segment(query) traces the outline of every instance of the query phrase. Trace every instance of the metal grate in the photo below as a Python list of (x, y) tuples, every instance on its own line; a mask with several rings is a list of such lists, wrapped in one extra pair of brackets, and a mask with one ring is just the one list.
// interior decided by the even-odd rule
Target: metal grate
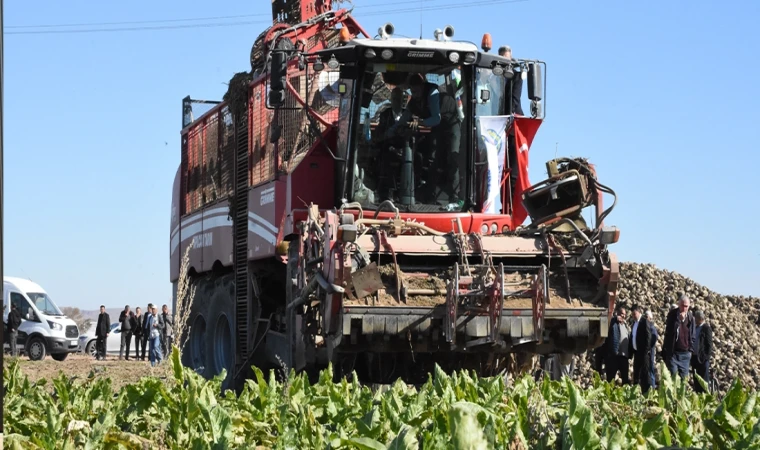
[(185, 203), (183, 207), (183, 214), (191, 213), (209, 204), (228, 197), (234, 190), (233, 168), (234, 164), (234, 134), (231, 115), (228, 108), (224, 107), (197, 121), (189, 129), (183, 137), (183, 146), (182, 165), (184, 176), (183, 184), (185, 195)]
[(234, 202), (235, 206), (234, 217), (234, 256), (235, 286), (235, 316), (237, 341), (237, 361), (244, 361), (248, 355), (248, 338), (249, 322), (248, 317), (249, 313), (247, 285), (248, 272), (247, 267), (248, 256), (247, 252), (248, 246), (248, 195), (249, 177), (248, 150), (249, 146), (250, 112), (249, 107), (249, 114), (236, 120), (237, 122), (235, 137), (235, 181)]
[[(277, 122), (282, 128), (281, 138), (278, 144), (278, 170), (285, 172), (291, 172), (315, 143), (319, 134), (324, 133), (327, 127), (319, 121), (315, 119), (312, 126), (301, 103), (294, 94), (288, 91), (285, 97), (285, 109), (281, 110)], [(338, 92), (339, 71), (326, 70), (319, 72), (309, 72), (307, 81), (306, 71), (293, 71), (289, 77), (289, 81), (296, 93), (314, 111), (329, 123), (337, 122), (340, 96)]]

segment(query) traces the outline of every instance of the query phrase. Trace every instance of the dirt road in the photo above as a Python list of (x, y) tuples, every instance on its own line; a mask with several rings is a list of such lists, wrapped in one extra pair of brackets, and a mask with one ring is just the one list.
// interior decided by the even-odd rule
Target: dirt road
[[(91, 357), (79, 354), (72, 354), (64, 361), (60, 362), (48, 357), (41, 361), (31, 361), (26, 357), (19, 358), (22, 374), (28, 377), (31, 383), (43, 378), (50, 380), (58, 376), (61, 371), (68, 377), (76, 377), (74, 384), (88, 377), (91, 371), (97, 376), (110, 377), (115, 393), (124, 385), (133, 383), (147, 376), (153, 376), (164, 378), (171, 375), (171, 366), (166, 360), (159, 367), (151, 368), (149, 361), (119, 361), (117, 356), (110, 356), (104, 361), (98, 361)], [(10, 364), (12, 358), (5, 354), (4, 365)]]

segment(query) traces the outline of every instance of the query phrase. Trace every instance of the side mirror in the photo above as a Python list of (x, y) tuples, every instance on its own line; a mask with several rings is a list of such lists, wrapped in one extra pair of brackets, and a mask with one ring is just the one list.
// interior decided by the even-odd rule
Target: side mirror
[(284, 93), (287, 81), (286, 79), (287, 73), (287, 59), (286, 52), (282, 50), (273, 50), (271, 56), (270, 87), (269, 98), (270, 96), (270, 105), (277, 107), (284, 105)]
[(490, 91), (486, 89), (482, 89), (480, 92), (480, 98), (483, 103), (485, 103), (489, 101), (490, 99)]
[(541, 66), (537, 63), (528, 63), (528, 98), (531, 100), (541, 101), (543, 97), (543, 80)]

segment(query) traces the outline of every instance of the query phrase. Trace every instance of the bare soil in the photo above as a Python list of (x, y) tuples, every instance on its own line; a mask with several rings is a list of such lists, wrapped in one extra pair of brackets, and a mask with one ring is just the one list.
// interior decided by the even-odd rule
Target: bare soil
[[(144, 377), (153, 376), (171, 381), (171, 367), (169, 362), (165, 360), (158, 366), (151, 368), (149, 361), (129, 360), (118, 361), (118, 356), (108, 356), (105, 361), (98, 361), (92, 357), (80, 354), (70, 354), (65, 361), (55, 361), (49, 356), (41, 361), (31, 361), (25, 356), (19, 357), (22, 375), (28, 377), (31, 383), (41, 379), (47, 379), (51, 388), (50, 381), (58, 376), (62, 372), (75, 383), (81, 383), (89, 377), (90, 372), (94, 373), (96, 377), (110, 377), (114, 392), (118, 392), (124, 385), (135, 383)], [(4, 363), (7, 367), (12, 359), (9, 354), (4, 356)]]

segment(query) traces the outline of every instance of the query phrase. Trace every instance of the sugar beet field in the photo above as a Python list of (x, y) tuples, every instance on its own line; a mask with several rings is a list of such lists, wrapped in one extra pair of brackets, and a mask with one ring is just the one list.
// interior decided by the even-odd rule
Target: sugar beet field
[(36, 370), (39, 365), (20, 360), (8, 360), (3, 370), (6, 389), (4, 417), (5, 449), (362, 449), (648, 449), (681, 448), (760, 449), (760, 405), (756, 394), (735, 381), (724, 395), (695, 394), (690, 387), (661, 370), (661, 386), (643, 397), (638, 386), (619, 387), (596, 379), (584, 390), (569, 380), (536, 382), (530, 375), (506, 384), (502, 377), (480, 378), (464, 371), (449, 376), (438, 370), (419, 389), (399, 382), (375, 390), (352, 379), (333, 382), (330, 368), (322, 373), (318, 382), (311, 385), (305, 376), (292, 374), (282, 383), (258, 370), (239, 396), (230, 391), (221, 394), (221, 378), (206, 380), (182, 366), (176, 348), (167, 364), (155, 369), (141, 363), (115, 361), (109, 365), (76, 358), (68, 364), (85, 367), (73, 375), (54, 374), (53, 369)]

